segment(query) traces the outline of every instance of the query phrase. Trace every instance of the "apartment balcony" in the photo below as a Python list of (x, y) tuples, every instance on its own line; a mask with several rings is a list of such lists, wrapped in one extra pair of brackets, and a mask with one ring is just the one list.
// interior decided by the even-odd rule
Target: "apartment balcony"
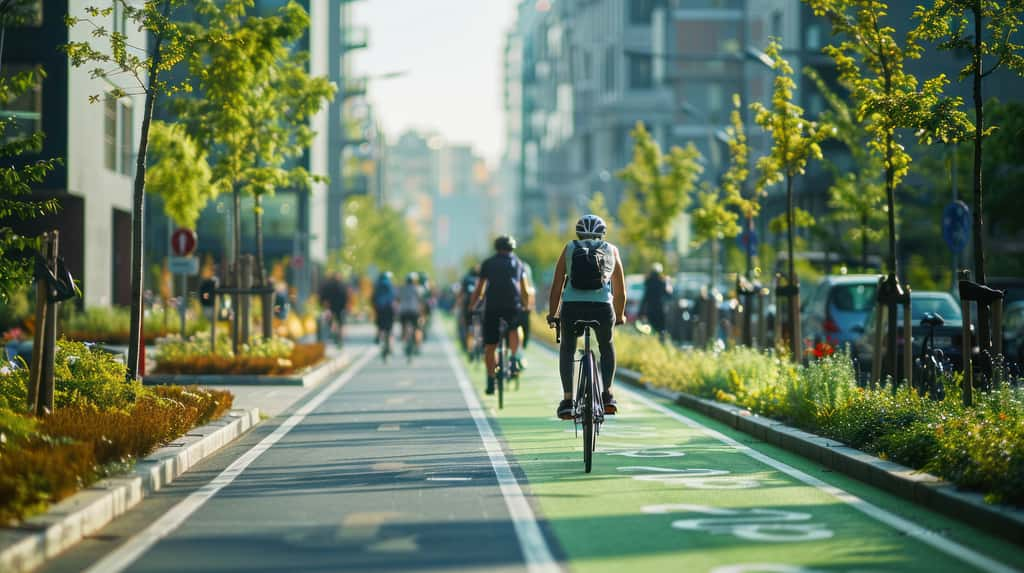
[(366, 95), (368, 87), (368, 78), (362, 77), (364, 78), (349, 78), (344, 80), (343, 97), (347, 99)]
[(368, 48), (369, 43), (369, 31), (367, 27), (363, 26), (346, 27), (343, 31), (343, 50), (347, 52)]

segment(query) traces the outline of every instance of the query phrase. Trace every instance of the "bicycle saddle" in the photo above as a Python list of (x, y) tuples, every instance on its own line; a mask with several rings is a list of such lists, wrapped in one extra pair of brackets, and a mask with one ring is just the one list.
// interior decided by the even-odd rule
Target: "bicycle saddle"
[(959, 280), (959, 294), (962, 299), (972, 301), (976, 301), (982, 304), (987, 305), (996, 300), (1000, 300), (1004, 298), (1004, 291), (993, 289), (981, 284), (966, 280)]
[(928, 312), (923, 314), (920, 324), (923, 326), (934, 327), (939, 327), (944, 325), (944, 319), (940, 314)]
[(601, 322), (592, 320), (577, 320), (572, 324), (577, 328), (581, 328), (585, 327), (596, 328), (600, 327)]

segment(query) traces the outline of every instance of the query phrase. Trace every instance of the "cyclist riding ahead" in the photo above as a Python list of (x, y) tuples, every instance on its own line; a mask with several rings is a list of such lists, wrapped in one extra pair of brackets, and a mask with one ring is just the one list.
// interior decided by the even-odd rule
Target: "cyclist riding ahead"
[[(606, 414), (616, 414), (617, 404), (610, 390), (616, 366), (616, 360), (613, 342), (613, 326), (624, 324), (626, 299), (624, 272), (618, 249), (603, 239), (607, 230), (605, 222), (596, 215), (588, 214), (579, 219), (576, 225), (577, 240), (567, 244), (556, 265), (549, 303), (548, 323), (552, 326), (559, 322), (561, 329), (560, 362), (560, 375), (564, 396), (557, 409), (557, 417), (567, 420), (573, 419), (573, 378), (574, 358), (579, 334), (574, 327), (576, 321), (596, 321), (600, 326), (593, 330), (599, 347), (601, 376), (604, 386), (602, 397)], [(561, 302), (560, 319), (554, 315)]]
[(409, 273), (403, 286), (399, 288), (398, 296), (399, 316), (403, 343), (408, 344), (410, 336), (413, 336), (414, 348), (418, 349), (422, 340), (421, 325), (427, 300), (426, 290), (419, 284), (419, 276), (415, 273)]
[(392, 280), (392, 273), (387, 271), (380, 274), (374, 286), (372, 298), (376, 319), (376, 323), (378, 331), (376, 340), (378, 344), (383, 344), (383, 355), (385, 360), (390, 348), (390, 341), (394, 318), (394, 304), (396, 296)]
[(513, 253), (516, 247), (516, 240), (510, 236), (502, 236), (495, 239), (494, 246), (496, 254), (481, 263), (480, 272), (470, 305), (474, 310), (484, 296), (483, 336), (485, 347), (485, 361), (487, 373), (486, 394), (493, 394), (495, 389), (495, 372), (497, 365), (496, 349), (500, 338), (500, 321), (504, 320), (508, 326), (509, 340), (509, 348), (513, 363), (518, 364), (519, 337), (517, 327), (521, 310), (530, 304), (529, 286), (526, 281), (522, 263)]

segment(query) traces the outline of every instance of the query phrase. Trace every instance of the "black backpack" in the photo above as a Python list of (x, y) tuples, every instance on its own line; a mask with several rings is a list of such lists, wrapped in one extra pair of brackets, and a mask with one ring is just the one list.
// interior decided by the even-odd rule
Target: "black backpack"
[(576, 290), (599, 290), (605, 287), (604, 271), (606, 254), (603, 250), (605, 243), (603, 241), (592, 248), (582, 244), (578, 241), (573, 241), (574, 249), (571, 256), (570, 284)]

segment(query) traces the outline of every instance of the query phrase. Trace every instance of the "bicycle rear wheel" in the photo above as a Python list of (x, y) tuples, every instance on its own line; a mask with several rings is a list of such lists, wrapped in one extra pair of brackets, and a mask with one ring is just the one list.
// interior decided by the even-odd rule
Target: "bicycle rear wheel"
[(498, 349), (496, 378), (495, 382), (497, 387), (498, 405), (499, 409), (503, 409), (504, 384), (505, 370), (504, 346), (500, 345)]
[(590, 473), (592, 468), (592, 459), (595, 446), (595, 420), (593, 386), (593, 355), (588, 353), (583, 359), (581, 371), (583, 394), (580, 398), (583, 405), (582, 415), (583, 435), (583, 453), (585, 473)]

